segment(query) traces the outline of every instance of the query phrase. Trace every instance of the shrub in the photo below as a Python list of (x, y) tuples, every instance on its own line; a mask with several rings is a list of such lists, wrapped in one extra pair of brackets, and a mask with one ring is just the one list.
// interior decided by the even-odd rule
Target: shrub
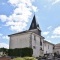
[(14, 50), (13, 49), (9, 49), (8, 52), (8, 56), (14, 56)]
[(7, 54), (8, 53), (8, 49), (4, 48), (0, 48), (0, 52), (6, 53)]
[(18, 49), (9, 49), (8, 52), (8, 56), (19, 57), (21, 56), (22, 57), (28, 56), (31, 57), (33, 53), (33, 49), (31, 48), (22, 48)]
[(22, 51), (22, 57), (29, 56), (31, 57), (33, 53), (33, 52), (32, 48), (23, 48)]

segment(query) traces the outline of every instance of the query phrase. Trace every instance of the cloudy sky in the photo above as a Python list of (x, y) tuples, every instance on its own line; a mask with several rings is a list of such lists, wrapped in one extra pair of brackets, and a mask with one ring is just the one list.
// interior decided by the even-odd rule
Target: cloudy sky
[(55, 44), (60, 43), (60, 0), (0, 0), (0, 47), (4, 47), (8, 48), (9, 46), (9, 39), (8, 35), (18, 32), (26, 30), (28, 30), (31, 23), (32, 19), (34, 15), (35, 14), (37, 22), (39, 23), (40, 27), (40, 28), (42, 31), (42, 36), (43, 36), (46, 38), (44, 39)]

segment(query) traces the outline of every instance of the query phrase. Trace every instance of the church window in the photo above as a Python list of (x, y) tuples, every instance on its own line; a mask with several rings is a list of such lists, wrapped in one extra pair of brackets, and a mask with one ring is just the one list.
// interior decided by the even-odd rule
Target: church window
[(40, 47), (40, 50), (42, 50), (42, 47)]
[(42, 41), (40, 37), (40, 46), (42, 46)]
[(34, 40), (36, 40), (36, 36), (34, 34)]
[(36, 46), (36, 35), (34, 35), (34, 46)]
[(33, 46), (34, 49), (37, 47)]
[(55, 47), (56, 46), (53, 46), (53, 50)]

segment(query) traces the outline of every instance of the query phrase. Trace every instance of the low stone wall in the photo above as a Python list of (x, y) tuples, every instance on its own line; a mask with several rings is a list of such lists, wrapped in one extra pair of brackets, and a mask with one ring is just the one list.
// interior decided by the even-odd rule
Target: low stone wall
[(11, 58), (7, 57), (0, 57), (0, 60), (11, 60)]

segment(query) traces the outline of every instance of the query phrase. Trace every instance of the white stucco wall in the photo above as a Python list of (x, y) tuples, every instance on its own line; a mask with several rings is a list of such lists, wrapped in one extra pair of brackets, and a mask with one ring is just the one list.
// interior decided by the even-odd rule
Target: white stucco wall
[(42, 44), (43, 45), (39, 47), (43, 49), (41, 50), (40, 51), (40, 56), (44, 56), (44, 42), (43, 44), (44, 38), (41, 37)]
[[(40, 46), (40, 42), (39, 39), (35, 34), (36, 42), (35, 42), (34, 38), (34, 34), (32, 34), (32, 44), (33, 52), (33, 56), (38, 57), (40, 54), (40, 48), (39, 50)], [(35, 49), (34, 47), (35, 45)]]
[(47, 42), (44, 42), (44, 54), (49, 53), (53, 53), (53, 45)]
[[(40, 47), (42, 47), (44, 45), (40, 46), (40, 36), (36, 35), (37, 34), (32, 34), (32, 44), (33, 52), (33, 56), (38, 57), (42, 55), (40, 52)], [(34, 40), (34, 35), (35, 37), (36, 40)], [(35, 49), (34, 47), (35, 45)], [(42, 42), (43, 44), (43, 41)]]
[(19, 48), (29, 47), (30, 46), (29, 42), (30, 44), (30, 34), (25, 33), (23, 34), (19, 34), (10, 36), (10, 43), (9, 47), (10, 49)]
[[(34, 57), (38, 57), (42, 55), (42, 53), (40, 51), (40, 46), (41, 48), (42, 47), (42, 50), (43, 48), (43, 38), (42, 40), (40, 36), (34, 33), (21, 33), (23, 34), (18, 34), (10, 36), (10, 43), (9, 47), (10, 49), (19, 48), (32, 47), (33, 51), (33, 55)], [(41, 40), (42, 42), (42, 46), (41, 46), (40, 45), (40, 38)], [(36, 40), (35, 42), (34, 37), (34, 35)], [(35, 45), (35, 49), (34, 47)]]

